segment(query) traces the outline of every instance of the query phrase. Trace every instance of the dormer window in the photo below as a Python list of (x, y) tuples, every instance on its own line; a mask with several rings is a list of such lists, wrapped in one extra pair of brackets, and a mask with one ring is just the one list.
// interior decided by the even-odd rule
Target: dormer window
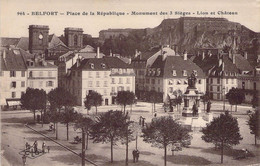
[(187, 76), (187, 71), (185, 70), (183, 70), (183, 76)]
[(157, 76), (159, 76), (161, 71), (160, 72), (160, 68), (158, 68), (157, 71)]
[(90, 68), (93, 69), (94, 69), (94, 64), (92, 63), (90, 63)]
[(169, 85), (173, 85), (173, 80), (169, 80), (169, 84), (168, 82)]
[(172, 73), (173, 76), (177, 76), (176, 71), (177, 70), (173, 70)]
[(184, 84), (188, 84), (188, 81), (186, 80), (184, 80)]
[(155, 68), (152, 72), (152, 76), (155, 76), (156, 70), (155, 72)]
[(181, 84), (181, 80), (177, 80), (177, 85), (180, 85)]
[(103, 69), (106, 67), (104, 63), (102, 63), (101, 66)]
[(197, 76), (197, 71), (195, 70), (193, 70), (194, 75)]
[(119, 74), (122, 74), (122, 69), (119, 69)]

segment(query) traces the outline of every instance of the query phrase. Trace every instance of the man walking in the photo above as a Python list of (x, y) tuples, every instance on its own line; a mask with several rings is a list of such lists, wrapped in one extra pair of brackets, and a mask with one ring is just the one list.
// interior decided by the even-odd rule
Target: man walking
[(138, 162), (139, 156), (139, 151), (137, 149), (135, 152), (136, 158), (136, 162)]
[(134, 150), (132, 151), (133, 157), (133, 161), (135, 164), (136, 158), (136, 150)]

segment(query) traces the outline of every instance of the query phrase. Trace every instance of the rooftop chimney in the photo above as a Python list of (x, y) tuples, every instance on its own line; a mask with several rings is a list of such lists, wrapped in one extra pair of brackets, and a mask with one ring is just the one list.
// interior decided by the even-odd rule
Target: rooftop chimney
[(235, 61), (235, 54), (232, 54), (232, 60), (233, 64), (237, 63)]
[(7, 58), (6, 57), (6, 52), (7, 51), (3, 50), (3, 59)]
[(97, 47), (97, 53), (96, 58), (100, 58), (100, 49), (101, 48)]
[(247, 59), (248, 57), (247, 56), (247, 52), (244, 52), (244, 58)]
[(218, 66), (221, 66), (223, 62), (222, 58), (219, 57), (219, 62)]
[(202, 60), (206, 59), (205, 58), (205, 52), (203, 50), (202, 55)]
[(110, 50), (110, 55), (112, 58), (113, 55), (111, 49)]
[(187, 60), (187, 51), (185, 49), (183, 56), (184, 60)]
[(78, 68), (80, 65), (80, 59), (78, 58), (76, 62)]

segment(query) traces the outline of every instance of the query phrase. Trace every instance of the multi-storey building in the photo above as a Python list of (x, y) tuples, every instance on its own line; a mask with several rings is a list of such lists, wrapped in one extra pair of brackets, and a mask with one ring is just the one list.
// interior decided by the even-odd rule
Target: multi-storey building
[[(148, 91), (155, 90), (155, 91), (163, 93), (163, 101), (166, 102), (168, 98), (172, 98), (174, 91), (180, 91), (184, 94), (188, 86), (188, 82), (187, 78), (193, 73), (197, 76), (197, 82), (196, 86), (199, 92), (205, 93), (206, 83), (205, 75), (201, 69), (197, 65), (187, 58), (187, 52), (182, 56), (176, 55), (174, 51), (168, 47), (162, 49), (159, 55), (157, 53), (148, 60), (148, 64), (145, 78), (145, 90)], [(149, 61), (152, 57), (154, 60)]]
[(16, 107), (16, 106), (20, 105), (20, 98), (23, 93), (25, 93), (27, 86), (27, 68), (24, 59), (23, 55), (28, 53), (18, 49), (12, 49), (10, 50), (5, 50), (1, 51), (1, 61), (0, 76), (1, 82), (0, 80), (1, 98), (0, 105), (3, 106), (12, 106)]
[(37, 89), (36, 88), (45, 90), (46, 93), (49, 93), (51, 90), (56, 88), (57, 87), (58, 87), (57, 81), (58, 75), (58, 67), (47, 62), (45, 60), (38, 57), (36, 57), (32, 59), (27, 59), (26, 64), (27, 64), (28, 78), (28, 87)]
[(67, 89), (77, 98), (77, 105), (84, 105), (84, 101), (87, 95), (91, 90), (96, 91), (102, 95), (103, 99), (103, 105), (115, 104), (115, 97), (118, 91), (127, 90), (134, 91), (135, 87), (134, 83), (135, 77), (133, 69), (122, 61), (116, 57), (104, 57), (100, 59), (98, 55), (96, 58), (82, 59), (84, 60), (78, 59), (77, 60), (76, 64), (72, 66), (68, 74), (66, 82)]
[(207, 89), (206, 89), (209, 93), (210, 94), (210, 98), (216, 100), (223, 100), (223, 99), (230, 89), (234, 87), (234, 88), (238, 87), (238, 76), (244, 73), (247, 73), (253, 70), (252, 66), (249, 63), (246, 58), (239, 54), (232, 53), (231, 51), (228, 53), (224, 53), (220, 50), (219, 50), (214, 53), (214, 52), (210, 50), (206, 50), (206, 52), (204, 51), (200, 52), (193, 60), (197, 65), (201, 67), (204, 72), (207, 76)]

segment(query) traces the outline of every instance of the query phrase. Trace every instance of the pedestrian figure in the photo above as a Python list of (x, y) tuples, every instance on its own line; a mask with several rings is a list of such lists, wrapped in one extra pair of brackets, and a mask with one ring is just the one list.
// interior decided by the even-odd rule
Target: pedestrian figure
[(139, 152), (140, 151), (136, 150), (136, 162), (138, 162), (139, 156)]
[(146, 118), (142, 118), (142, 127), (144, 127), (145, 119)]
[(33, 152), (34, 154), (34, 148), (32, 147), (30, 151), (31, 151), (31, 156), (34, 157)]
[(38, 144), (37, 140), (36, 140), (33, 145), (34, 146), (34, 150), (35, 154), (38, 153)]
[(26, 164), (26, 156), (25, 153), (22, 157), (23, 162), (23, 166), (27, 165)]
[(28, 142), (27, 141), (25, 145), (26, 149), (25, 147), (26, 150), (30, 150), (30, 146)]
[(155, 119), (156, 118), (157, 114), (156, 112), (154, 115)]
[(48, 154), (50, 150), (50, 149), (49, 145), (48, 147), (47, 145)]
[(139, 125), (143, 124), (142, 123), (142, 116), (140, 116), (139, 121)]
[(42, 152), (45, 153), (45, 146), (46, 146), (45, 142), (43, 142), (42, 147)]
[(136, 150), (133, 150), (132, 155), (133, 153), (133, 161), (135, 164), (136, 158)]

